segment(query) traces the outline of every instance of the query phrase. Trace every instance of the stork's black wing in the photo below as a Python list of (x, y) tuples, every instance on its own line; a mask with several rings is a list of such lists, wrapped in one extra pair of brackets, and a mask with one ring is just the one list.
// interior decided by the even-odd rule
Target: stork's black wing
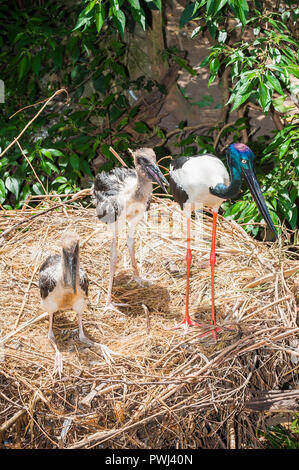
[(181, 157), (173, 160), (172, 160), (170, 168), (169, 178), (170, 190), (173, 196), (174, 200), (174, 201), (179, 203), (182, 210), (184, 204), (188, 199), (188, 195), (183, 188), (178, 182), (178, 179), (174, 177), (175, 172), (181, 168), (191, 157)]
[(40, 293), (43, 300), (48, 296), (50, 292), (52, 292), (55, 287), (57, 283), (57, 265), (61, 264), (61, 259), (60, 255), (50, 255), (44, 262), (40, 267), (39, 276), (39, 283)]

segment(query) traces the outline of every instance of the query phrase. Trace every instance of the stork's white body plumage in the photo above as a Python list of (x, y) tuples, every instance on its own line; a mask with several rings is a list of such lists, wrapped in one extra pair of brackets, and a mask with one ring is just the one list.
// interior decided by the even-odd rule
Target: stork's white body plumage
[(213, 210), (217, 211), (224, 200), (210, 193), (210, 187), (214, 187), (219, 183), (227, 185), (229, 184), (230, 180), (228, 172), (222, 161), (213, 155), (207, 154), (188, 158), (186, 158), (181, 166), (175, 163), (176, 161), (170, 165), (170, 176), (174, 183), (182, 189), (186, 193), (187, 199), (183, 202), (193, 204), (200, 203)]

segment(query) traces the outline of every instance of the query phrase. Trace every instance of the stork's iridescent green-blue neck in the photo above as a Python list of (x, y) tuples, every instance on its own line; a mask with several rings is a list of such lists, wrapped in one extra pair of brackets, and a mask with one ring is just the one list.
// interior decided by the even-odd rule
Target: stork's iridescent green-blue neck
[(231, 180), (229, 185), (227, 186), (221, 183), (210, 189), (211, 193), (223, 199), (231, 199), (239, 194), (241, 187), (242, 174), (244, 176), (249, 187), (251, 193), (264, 219), (274, 235), (275, 239), (279, 238), (276, 231), (269, 213), (259, 185), (254, 169), (254, 164), (253, 164), (255, 156), (251, 150), (247, 145), (240, 143), (234, 143), (229, 146), (227, 152), (227, 160), (230, 172)]
[(247, 170), (250, 169), (253, 171), (253, 165), (254, 155), (250, 148), (244, 144), (239, 143), (229, 145), (227, 152), (227, 160), (230, 172), (231, 180), (228, 186), (222, 183), (217, 184), (214, 188), (210, 188), (210, 192), (215, 195), (223, 199), (230, 199), (236, 197), (239, 193), (241, 188), (242, 172), (243, 169)]

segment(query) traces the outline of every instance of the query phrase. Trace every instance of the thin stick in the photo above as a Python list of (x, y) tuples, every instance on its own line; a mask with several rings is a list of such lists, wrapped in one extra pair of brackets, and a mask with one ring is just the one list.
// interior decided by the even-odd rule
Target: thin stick
[(145, 304), (142, 304), (142, 306), (144, 310), (146, 317), (146, 334), (149, 335), (150, 329), (150, 320), (148, 308)]
[(115, 156), (124, 167), (128, 167), (127, 165), (114, 149), (110, 146), (109, 149), (111, 153)]
[(47, 194), (47, 192), (42, 182), (38, 176), (35, 170), (30, 161), (27, 157), (19, 142), (17, 140), (17, 143), (21, 152), (23, 156), (24, 157), (31, 168), (36, 178), (42, 187), (42, 188), (44, 192), (46, 196)]
[(26, 413), (26, 410), (24, 409), (20, 409), (22, 410), (17, 411), (13, 416), (2, 424), (0, 428), (0, 435), (5, 431), (11, 427), (14, 423)]
[(17, 318), (15, 323), (14, 327), (17, 328), (26, 303), (27, 301), (30, 288), (31, 288), (32, 282), (37, 271), (39, 267), (39, 265), (40, 264), (36, 263), (35, 267), (29, 282), (26, 289), (23, 299), (21, 307)]
[(30, 120), (20, 133), (6, 148), (0, 155), (1, 158), (18, 140), (30, 126), (41, 113), (53, 98), (64, 91), (67, 95), (67, 103), (69, 100), (68, 93), (66, 89), (64, 88), (57, 91), (50, 97), (33, 118), (34, 119)]

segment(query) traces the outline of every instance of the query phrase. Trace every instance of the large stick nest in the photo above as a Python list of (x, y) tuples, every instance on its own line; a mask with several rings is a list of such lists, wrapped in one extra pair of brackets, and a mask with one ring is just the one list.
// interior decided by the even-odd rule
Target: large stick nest
[[(281, 240), (273, 244), (255, 241), (239, 226), (220, 217), (217, 228), (217, 254), (215, 283), (217, 324), (222, 327), (215, 342), (211, 334), (199, 337), (200, 333), (210, 328), (211, 298), (209, 257), (212, 227), (210, 214), (192, 221), (192, 253), (190, 311), (192, 318), (203, 324), (203, 331), (191, 327), (186, 335), (180, 330), (169, 329), (182, 319), (185, 305), (186, 263), (185, 218), (177, 205), (169, 201), (153, 203), (146, 221), (139, 224), (136, 235), (136, 251), (141, 274), (153, 280), (145, 288), (133, 282), (125, 232), (120, 235), (118, 266), (113, 287), (113, 301), (125, 304), (119, 313), (104, 310), (108, 283), (111, 234), (106, 226), (98, 223), (94, 208), (73, 207), (61, 208), (29, 220), (39, 210), (10, 211), (9, 216), (3, 211), (0, 228), (7, 234), (0, 239), (0, 302), (1, 306), (0, 333), (2, 344), (0, 367), (0, 433), (3, 447), (26, 448), (91, 448), (256, 448), (264, 446), (257, 433), (268, 411), (291, 411), (298, 402), (296, 379), (298, 372), (298, 335), (296, 299), (298, 292), (298, 261), (292, 248)], [(47, 338), (48, 316), (41, 310), (38, 283), (39, 267), (48, 254), (58, 253), (61, 236), (66, 228), (76, 230), (80, 237), (81, 261), (90, 278), (89, 305), (83, 317), (85, 331), (90, 338), (115, 352), (109, 360), (104, 347), (87, 347), (79, 341), (76, 314), (70, 310), (55, 314), (54, 331), (65, 362), (62, 378), (53, 375), (54, 351)], [(11, 231), (6, 231), (27, 216), (28, 222)]]

